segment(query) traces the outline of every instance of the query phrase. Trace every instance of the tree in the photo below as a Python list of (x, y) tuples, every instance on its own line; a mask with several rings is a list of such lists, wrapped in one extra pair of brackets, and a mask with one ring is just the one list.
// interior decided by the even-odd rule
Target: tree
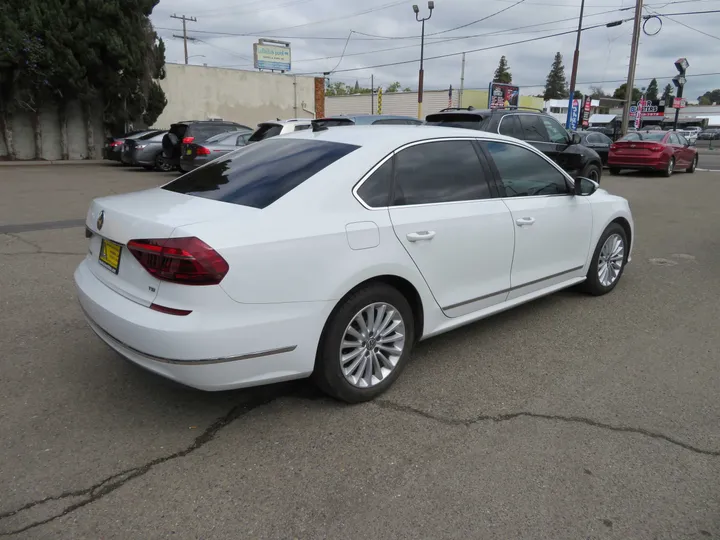
[(581, 91), (575, 89), (573, 97), (575, 99), (581, 99), (584, 97)]
[[(626, 90), (627, 84), (623, 83), (614, 91), (613, 96), (614, 98), (623, 100), (626, 99)], [(638, 88), (633, 88), (631, 100), (635, 102), (639, 101), (642, 97), (642, 93)]]
[(596, 86), (590, 86), (590, 96), (595, 99), (597, 99), (605, 97), (609, 97), (604, 91), (602, 87)]
[(674, 90), (673, 86), (669, 83), (668, 83), (663, 90), (662, 99), (666, 101), (666, 102), (671, 101), (674, 95)]
[(698, 96), (698, 99), (701, 105), (709, 105), (716, 104), (720, 103), (720, 89), (716, 89), (714, 90), (705, 92), (702, 96)]
[(391, 84), (386, 88), (385, 92), (390, 93), (394, 93), (399, 91), (401, 87), (400, 83), (396, 81)]
[(562, 62), (562, 55), (558, 52), (557, 52), (546, 80), (545, 90), (543, 96), (544, 100), (568, 98), (569, 90), (568, 92), (567, 83), (564, 71), (564, 66)]
[(493, 82), (496, 82), (508, 84), (512, 82), (512, 75), (508, 69), (508, 64), (505, 56), (503, 55), (500, 59), (497, 69), (495, 71), (493, 78)]
[(359, 82), (357, 79), (353, 89), (353, 93), (357, 94), (360, 93), (360, 87)]
[(411, 88), (409, 87), (405, 87), (403, 90), (403, 92), (412, 92)]
[(649, 84), (646, 90), (646, 98), (649, 100), (658, 100), (658, 94), (659, 90), (657, 81), (654, 77)]

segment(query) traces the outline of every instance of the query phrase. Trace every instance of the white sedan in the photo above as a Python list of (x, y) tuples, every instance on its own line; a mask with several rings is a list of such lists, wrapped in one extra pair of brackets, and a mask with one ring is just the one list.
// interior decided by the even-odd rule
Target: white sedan
[(155, 373), (202, 390), (225, 390), (311, 376), (326, 393), (351, 403), (371, 399), (387, 389), (399, 375), (419, 341), (579, 283), (591, 294), (602, 295), (615, 288), (629, 259), (633, 238), (633, 221), (627, 201), (584, 179), (574, 182), (563, 170), (532, 146), (505, 136), (454, 128), (422, 126), (376, 126), (305, 131), (256, 143), (220, 158), (159, 188), (93, 200), (87, 216), (88, 255), (74, 272), (80, 304), (94, 333), (124, 357)]

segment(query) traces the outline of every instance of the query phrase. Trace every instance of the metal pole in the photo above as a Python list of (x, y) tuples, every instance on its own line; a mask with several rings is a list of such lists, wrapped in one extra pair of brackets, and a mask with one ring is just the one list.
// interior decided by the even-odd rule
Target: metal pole
[(374, 91), (375, 93), (374, 84), (374, 75), (371, 75), (371, 110), (370, 114), (375, 114), (374, 105)]
[(570, 129), (571, 121), (573, 105), (575, 88), (578, 66), (579, 56), (579, 50), (581, 35), (585, 0), (582, 0), (576, 40), (576, 45), (574, 53), (570, 84), (569, 93), (568, 111), (566, 121), (566, 128)]
[[(674, 121), (674, 125), (673, 129), (677, 131), (677, 127), (680, 109), (676, 107), (675, 112)], [(678, 89), (678, 93), (676, 97), (681, 98), (683, 97), (683, 93), (684, 85), (680, 85)]]
[(621, 137), (627, 133), (630, 109), (632, 101), (632, 96), (634, 85), (635, 72), (641, 27), (643, 0), (636, 0), (633, 34), (631, 49), (630, 61), (628, 69), (628, 77), (626, 87), (625, 105), (623, 111), (621, 126)]
[(461, 71), (460, 86), (458, 96), (458, 108), (462, 108), (463, 95), (464, 85), (465, 63), (465, 52), (462, 55), (462, 64)]
[(423, 88), (424, 71), (423, 67), (424, 49), (424, 36), (425, 18), (422, 21), (421, 46), (420, 67), (419, 71), (418, 90), (418, 119), (422, 120), (422, 110)]
[(185, 63), (187, 66), (188, 62), (188, 53), (187, 42), (186, 21), (184, 17), (183, 17), (182, 21), (183, 27), (183, 33), (184, 53)]
[[(186, 27), (186, 22), (188, 21), (193, 22), (197, 22), (197, 19), (194, 17), (186, 17), (185, 15), (179, 16), (174, 14), (169, 17), (177, 19), (182, 20), (183, 28), (183, 37), (182, 35), (184, 46), (184, 52), (185, 64), (188, 65), (188, 49), (187, 45), (188, 39)], [(193, 37), (189, 39), (194, 39)]]

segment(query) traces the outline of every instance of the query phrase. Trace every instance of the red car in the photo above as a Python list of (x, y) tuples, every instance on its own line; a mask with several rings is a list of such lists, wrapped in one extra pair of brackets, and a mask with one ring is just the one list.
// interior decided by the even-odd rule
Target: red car
[(666, 131), (650, 131), (646, 132), (631, 132), (610, 146), (608, 161), (609, 170), (612, 175), (618, 175), (621, 169), (650, 170), (661, 171), (667, 178), (676, 170), (684, 170), (690, 173), (695, 171), (698, 161), (697, 149), (689, 144), (687, 140), (679, 133)]

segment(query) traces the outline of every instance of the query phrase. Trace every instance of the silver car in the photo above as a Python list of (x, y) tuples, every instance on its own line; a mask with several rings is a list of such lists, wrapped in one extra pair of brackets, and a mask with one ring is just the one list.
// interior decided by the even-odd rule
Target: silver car
[(125, 141), (125, 145), (123, 149), (123, 161), (135, 166), (141, 166), (147, 170), (151, 170), (155, 169), (163, 171), (167, 171), (171, 170), (171, 166), (167, 163), (163, 156), (162, 140), (167, 131), (154, 131), (133, 139), (129, 139)]
[(191, 143), (187, 145), (186, 150), (181, 157), (180, 162), (180, 169), (184, 172), (188, 172), (204, 164), (247, 144), (249, 139), (253, 132), (248, 130), (238, 131), (225, 132), (214, 136), (201, 143)]

